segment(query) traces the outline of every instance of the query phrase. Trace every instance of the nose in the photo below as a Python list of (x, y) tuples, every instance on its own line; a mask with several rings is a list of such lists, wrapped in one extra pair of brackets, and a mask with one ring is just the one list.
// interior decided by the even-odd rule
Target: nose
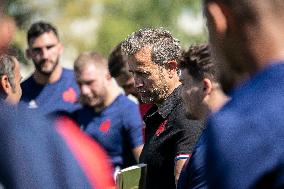
[(81, 94), (86, 95), (88, 95), (90, 91), (89, 87), (86, 85), (83, 84), (80, 86)]
[(48, 49), (44, 47), (44, 48), (41, 49), (41, 55), (42, 59), (47, 59), (49, 55), (49, 53)]
[(143, 82), (142, 79), (138, 78), (139, 77), (134, 77), (135, 84), (134, 82), (134, 84), (136, 88), (139, 88), (143, 86)]

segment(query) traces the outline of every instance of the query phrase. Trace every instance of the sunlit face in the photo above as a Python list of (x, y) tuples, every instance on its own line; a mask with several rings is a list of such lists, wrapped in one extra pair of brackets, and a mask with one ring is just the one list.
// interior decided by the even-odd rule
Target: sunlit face
[(185, 105), (186, 112), (186, 116), (191, 119), (204, 119), (206, 116), (208, 111), (208, 107), (204, 101), (204, 99), (206, 95), (204, 92), (204, 86), (202, 81), (195, 80), (191, 75), (190, 76), (187, 69), (181, 69), (180, 81), (182, 84), (181, 96)]
[(12, 87), (8, 98), (9, 103), (14, 105), (18, 103), (22, 95), (22, 90), (20, 85), (22, 78), (22, 76), (20, 72), (20, 66), (18, 60), (15, 58), (13, 58), (14, 62), (15, 62), (14, 73), (14, 87)]
[(105, 106), (107, 94), (107, 90), (106, 88), (109, 83), (108, 82), (107, 73), (106, 69), (98, 68), (95, 64), (91, 63), (90, 64), (86, 64), (79, 72), (76, 72), (76, 79), (81, 91), (80, 97), (82, 101), (82, 103), (91, 107), (97, 108), (101, 108)]
[(142, 102), (147, 103), (160, 103), (166, 99), (169, 93), (169, 89), (168, 85), (169, 77), (167, 70), (163, 67), (156, 64), (152, 62), (151, 53), (151, 48), (148, 46), (144, 47), (132, 56), (130, 57), (129, 66), (130, 72), (132, 72), (134, 77), (135, 82), (135, 86), (140, 96)]
[(34, 64), (37, 71), (45, 75), (50, 75), (55, 69), (58, 65), (60, 56), (61, 55), (63, 51), (63, 47), (61, 43), (59, 41), (56, 35), (52, 32), (47, 32), (34, 39), (30, 42), (28, 52), (28, 56), (32, 59)]

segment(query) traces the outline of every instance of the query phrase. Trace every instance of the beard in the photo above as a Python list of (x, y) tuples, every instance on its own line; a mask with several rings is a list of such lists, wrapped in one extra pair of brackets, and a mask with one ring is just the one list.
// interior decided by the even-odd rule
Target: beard
[[(38, 63), (34, 63), (35, 69), (39, 72), (44, 75), (47, 75), (48, 76), (52, 74), (58, 65), (59, 63), (59, 57), (57, 57), (57, 59), (55, 61), (43, 60)], [(51, 64), (50, 68), (46, 69), (48, 68), (45, 68), (45, 64)]]
[(169, 95), (169, 88), (166, 83), (160, 83), (160, 85), (152, 86), (150, 89), (146, 90), (140, 90), (138, 91), (142, 102), (145, 103), (160, 103), (164, 101)]
[(164, 76), (162, 70), (159, 70), (158, 75), (159, 73), (159, 79), (156, 80), (153, 84), (149, 86), (145, 86), (145, 88), (141, 90), (142, 89), (138, 89), (138, 92), (141, 98), (141, 101), (144, 103), (152, 103), (159, 104), (163, 102), (170, 94), (169, 95), (169, 90), (170, 90), (168, 82), (168, 78), (164, 78), (166, 77)]

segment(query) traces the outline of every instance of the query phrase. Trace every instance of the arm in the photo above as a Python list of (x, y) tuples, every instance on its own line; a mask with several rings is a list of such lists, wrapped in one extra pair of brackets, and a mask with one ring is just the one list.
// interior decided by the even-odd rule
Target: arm
[(144, 144), (140, 145), (132, 149), (132, 152), (135, 158), (136, 162), (139, 162), (139, 158), (142, 151), (144, 145), (142, 145)]
[(175, 174), (175, 178), (176, 186), (178, 181), (178, 180), (183, 167), (187, 160), (188, 159), (179, 159), (181, 160), (177, 160), (175, 163), (175, 172), (174, 176)]
[(190, 120), (185, 117), (184, 113), (183, 108), (182, 108), (177, 111), (177, 113), (174, 121), (175, 129), (176, 140), (175, 149), (175, 164), (174, 171), (176, 184), (180, 176), (180, 174), (183, 168), (186, 161), (190, 158), (197, 140), (199, 137), (203, 127), (203, 122), (202, 122), (195, 120)]

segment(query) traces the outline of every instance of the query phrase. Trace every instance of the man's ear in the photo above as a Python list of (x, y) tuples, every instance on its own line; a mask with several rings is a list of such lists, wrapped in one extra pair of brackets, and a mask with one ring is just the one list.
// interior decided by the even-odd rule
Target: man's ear
[(210, 95), (210, 93), (211, 93), (213, 89), (213, 85), (210, 79), (204, 78), (203, 81), (203, 88), (204, 92), (206, 95)]
[(228, 29), (229, 25), (228, 26), (229, 16), (229, 9), (224, 5), (220, 3), (212, 2), (211, 2), (207, 4), (206, 7), (208, 13), (211, 18), (215, 28), (218, 33), (226, 33)]
[(110, 75), (109, 71), (107, 71), (105, 76), (107, 80), (111, 80), (112, 78), (111, 73)]
[(176, 61), (174, 60), (170, 61), (167, 63), (167, 69), (170, 77), (171, 79), (174, 75), (175, 73), (176, 75), (177, 67), (178, 66)]
[(5, 94), (9, 94), (11, 90), (11, 86), (8, 78), (7, 75), (3, 75), (1, 78), (1, 88)]

